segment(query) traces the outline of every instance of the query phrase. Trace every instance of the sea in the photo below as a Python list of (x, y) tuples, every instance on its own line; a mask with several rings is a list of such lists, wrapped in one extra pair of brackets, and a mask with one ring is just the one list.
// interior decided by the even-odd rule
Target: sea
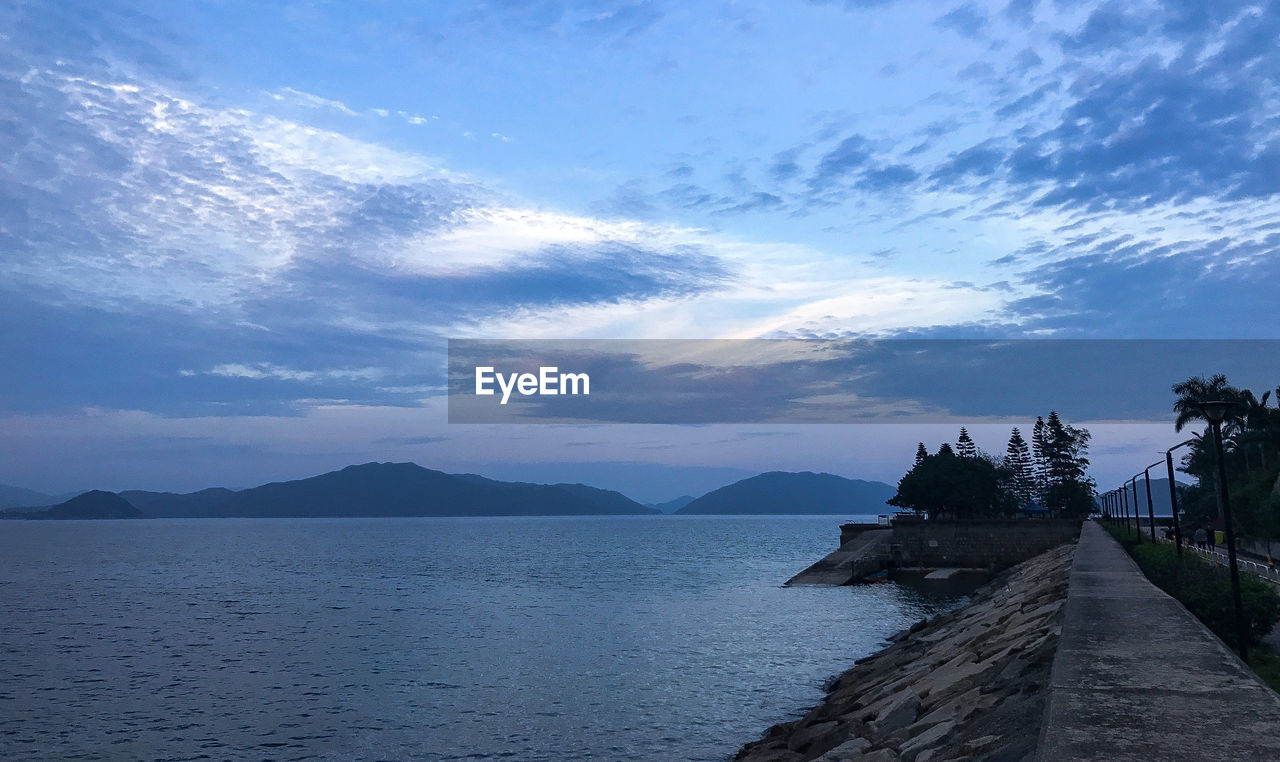
[(782, 587), (788, 578), (836, 548), (841, 521), (874, 520), (874, 516), (682, 516), (356, 519), (251, 519), (0, 522), (0, 759), (724, 760), (775, 723), (798, 717), (821, 700), (827, 682), (911, 623), (963, 604), (964, 592), (893, 583), (848, 587)]

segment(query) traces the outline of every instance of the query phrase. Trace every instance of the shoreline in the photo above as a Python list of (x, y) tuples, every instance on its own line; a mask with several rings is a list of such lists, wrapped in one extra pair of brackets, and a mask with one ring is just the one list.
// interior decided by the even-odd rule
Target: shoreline
[(861, 660), (833, 681), (824, 700), (800, 719), (773, 725), (760, 739), (744, 745), (734, 758), (746, 762), (843, 762), (850, 760), (919, 762), (956, 759), (1029, 759), (1034, 755), (1047, 698), (1051, 665), (1057, 648), (1075, 543), (1050, 550), (1004, 571), (976, 591), (968, 605), (918, 624), (891, 637), (891, 645)]

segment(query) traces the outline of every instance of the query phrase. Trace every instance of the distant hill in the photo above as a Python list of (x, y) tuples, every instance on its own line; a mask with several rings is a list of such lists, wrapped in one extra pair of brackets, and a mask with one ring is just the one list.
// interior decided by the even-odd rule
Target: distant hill
[(658, 513), (616, 492), (575, 484), (545, 485), (497, 481), (471, 474), (453, 475), (408, 463), (367, 463), (300, 480), (272, 483), (245, 490), (210, 489), (187, 494), (128, 491), (120, 494), (150, 517), (198, 518), (247, 517), (335, 517), (613, 515)]
[(115, 519), (130, 519), (143, 518), (144, 514), (126, 500), (115, 493), (96, 490), (87, 492), (44, 510), (32, 511), (17, 511), (11, 510), (0, 513), (3, 518), (40, 520)]
[(23, 508), (42, 506), (48, 506), (58, 502), (56, 498), (50, 495), (18, 487), (0, 484), (0, 509)]
[[(1171, 516), (1170, 496), (1167, 478), (1156, 479), (1152, 478), (1151, 482), (1152, 502), (1155, 515), (1160, 516)], [(1142, 517), (1147, 515), (1145, 480), (1139, 477), (1136, 484), (1138, 506)], [(1133, 508), (1133, 495), (1129, 495), (1129, 509), (1132, 514)], [(1180, 481), (1178, 486), (1183, 486)]]
[(842, 514), (875, 513), (887, 510), (885, 501), (895, 493), (895, 488), (882, 482), (849, 479), (826, 473), (800, 472), (769, 472), (722, 487), (692, 501), (676, 512), (680, 514)]
[(649, 503), (648, 506), (664, 513), (675, 513), (696, 499), (696, 497), (685, 495), (670, 500), (659, 503)]

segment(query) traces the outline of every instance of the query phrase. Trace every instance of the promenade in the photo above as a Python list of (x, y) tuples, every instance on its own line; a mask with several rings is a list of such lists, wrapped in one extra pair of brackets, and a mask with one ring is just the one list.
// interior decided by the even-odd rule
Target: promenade
[(1040, 760), (1280, 760), (1280, 695), (1272, 691), (1217, 638), (1176, 601), (1149, 582), (1122, 548), (1096, 522), (1086, 521), (1074, 556), (1060, 641), (1053, 661), (1048, 698), (1036, 758)]

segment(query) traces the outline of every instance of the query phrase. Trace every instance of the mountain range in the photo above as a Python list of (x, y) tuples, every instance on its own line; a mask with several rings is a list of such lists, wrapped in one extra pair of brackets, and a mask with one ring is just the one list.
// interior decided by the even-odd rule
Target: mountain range
[[(1157, 517), (1171, 515), (1171, 504), (1168, 478), (1162, 478), (1158, 479), (1152, 478), (1151, 483), (1152, 505), (1154, 513)], [(1145, 480), (1140, 478), (1136, 481), (1137, 501), (1140, 514), (1145, 518), (1148, 512), (1147, 508)], [(1130, 514), (1132, 516), (1133, 506), (1133, 495), (1131, 494), (1127, 497)], [(1180, 481), (1178, 486), (1183, 486)]]
[(685, 496), (653, 506), (639, 504), (619, 492), (578, 484), (541, 484), (499, 481), (473, 474), (450, 474), (409, 463), (366, 463), (304, 479), (271, 483), (243, 490), (211, 488), (189, 493), (130, 490), (117, 493), (94, 491), (44, 510), (25, 507), (0, 512), (2, 518), (186, 518), (393, 517), (428, 516), (640, 515), (673, 512), (681, 514), (814, 514), (871, 513), (881, 510), (894, 488), (884, 483), (848, 479), (824, 473), (771, 472), (746, 479), (695, 498)]
[(272, 483), (239, 491), (217, 488), (184, 494), (127, 490), (119, 494), (150, 517), (187, 518), (266, 517), (351, 517), (574, 515), (617, 515), (658, 513), (616, 492), (577, 484), (547, 485), (497, 481), (471, 474), (453, 475), (408, 463), (367, 463), (300, 480)]

